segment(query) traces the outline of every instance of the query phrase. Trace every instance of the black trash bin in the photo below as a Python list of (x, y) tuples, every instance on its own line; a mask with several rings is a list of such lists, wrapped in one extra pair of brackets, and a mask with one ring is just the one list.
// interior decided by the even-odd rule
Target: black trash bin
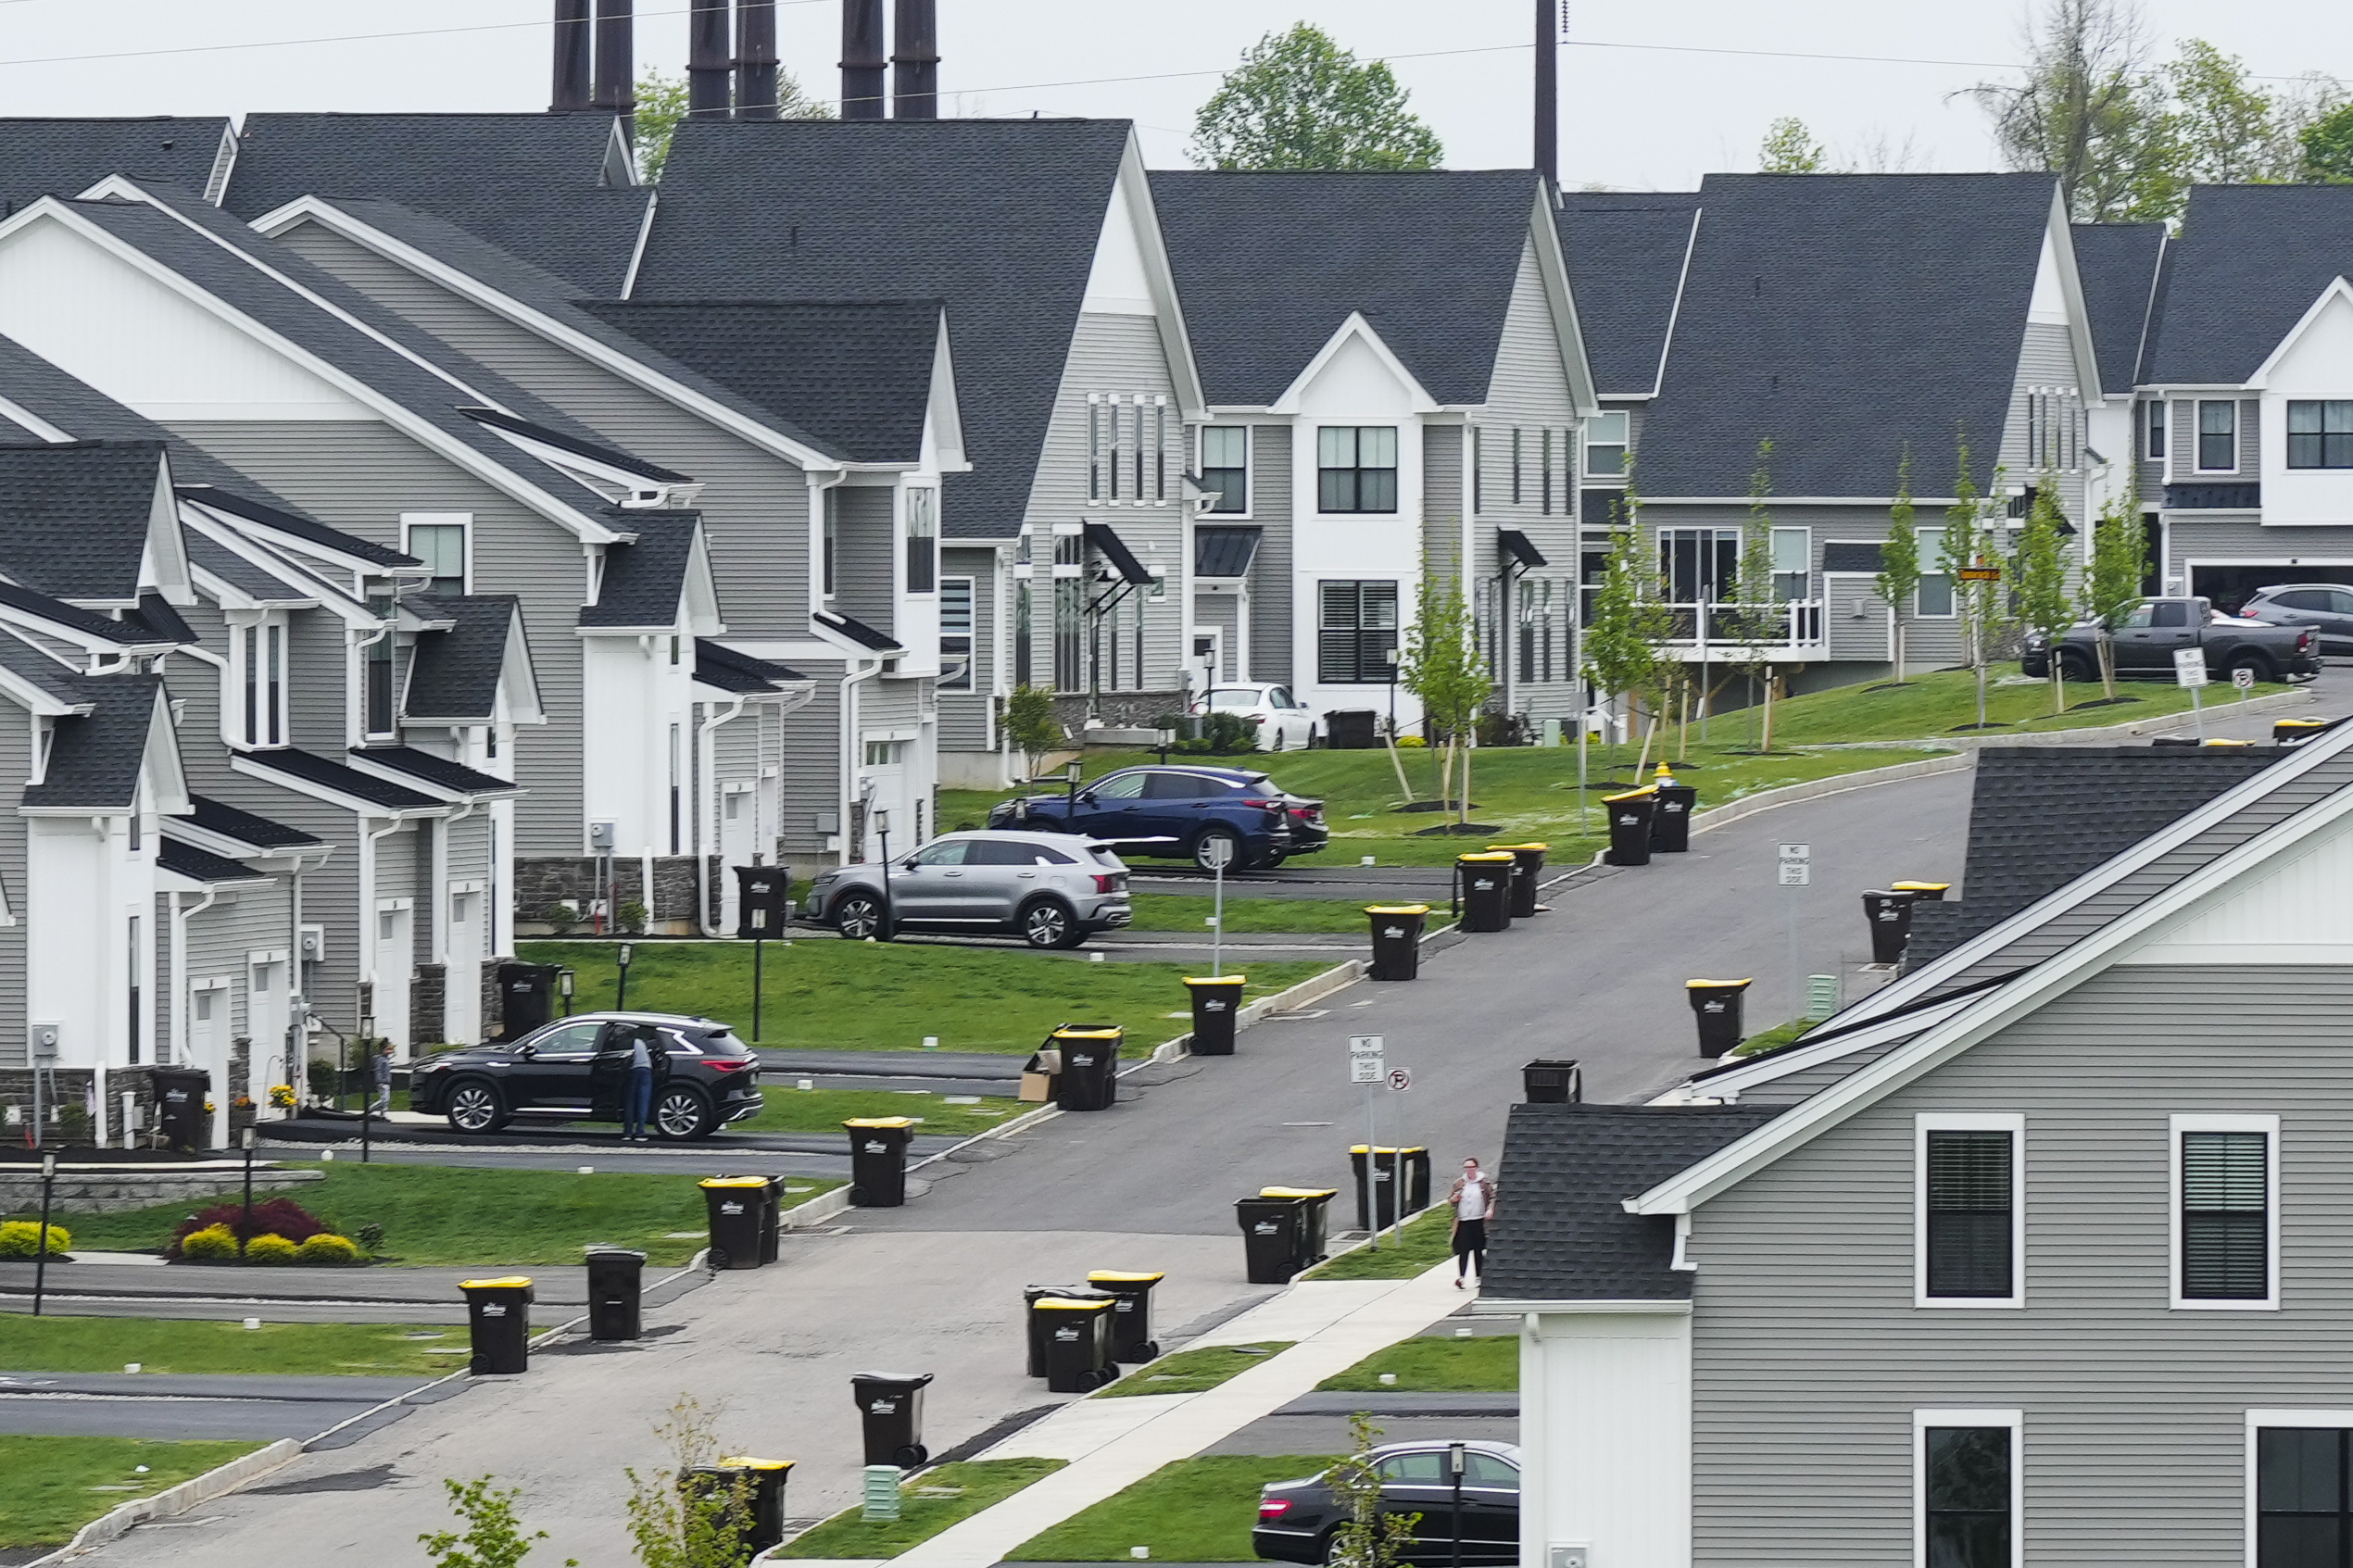
[(1161, 1352), (1151, 1333), (1151, 1299), (1153, 1287), (1165, 1277), (1164, 1273), (1114, 1271), (1093, 1271), (1087, 1276), (1089, 1286), (1114, 1298), (1111, 1321), (1111, 1357), (1114, 1362), (1141, 1363), (1156, 1360)]
[(535, 1298), (532, 1279), (526, 1275), (460, 1282), (468, 1307), (472, 1355), (471, 1371), (474, 1375), (518, 1374), (527, 1372), (530, 1336), (529, 1308)]
[(862, 1421), (865, 1465), (895, 1464), (903, 1470), (921, 1466), (929, 1456), (922, 1442), (923, 1389), (933, 1380), (933, 1374), (869, 1372), (853, 1374), (853, 1395)]
[(1110, 1382), (1117, 1375), (1111, 1353), (1112, 1320), (1116, 1302), (1104, 1297), (1051, 1297), (1039, 1299), (1034, 1310), (1044, 1319), (1044, 1343), (1047, 1389), (1054, 1393), (1087, 1393)]
[(1324, 714), (1326, 744), (1331, 749), (1371, 749), (1378, 745), (1378, 714), (1375, 709), (1354, 709), (1328, 710)]
[(728, 1456), (714, 1463), (687, 1466), (680, 1474), (680, 1490), (699, 1500), (739, 1490), (744, 1508), (738, 1520), (734, 1561), (742, 1561), (782, 1543), (785, 1536), (784, 1500), (786, 1478), (794, 1462), (745, 1456)]
[(1657, 803), (1656, 788), (1647, 786), (1604, 797), (1604, 803), (1608, 816), (1610, 845), (1604, 857), (1606, 864), (1628, 867), (1646, 865), (1650, 859), (1652, 825)]
[(626, 1341), (638, 1339), (642, 1333), (641, 1296), (642, 1272), (648, 1255), (641, 1251), (608, 1247), (590, 1248), (585, 1254), (591, 1339), (598, 1341)]
[(768, 1188), (761, 1221), (760, 1249), (761, 1261), (764, 1266), (780, 1261), (780, 1243), (784, 1213), (785, 1178), (781, 1176), (767, 1177)]
[(1893, 892), (1911, 894), (1917, 901), (1942, 902), (1951, 884), (1946, 883), (1907, 880), (1894, 882), (1890, 885)]
[(769, 1198), (769, 1178), (758, 1176), (708, 1178), (698, 1184), (706, 1197), (709, 1235), (708, 1265), (715, 1269), (750, 1269), (762, 1266), (762, 1238)]
[(504, 963), (498, 966), (498, 985), (501, 1001), (500, 1040), (513, 1041), (547, 1023), (551, 1018), (560, 966), (522, 963)]
[[(1351, 1156), (1356, 1196), (1357, 1229), (1365, 1230), (1387, 1227), (1428, 1207), (1431, 1174), (1429, 1151), (1424, 1147), (1352, 1146)], [(1402, 1192), (1403, 1211), (1398, 1210)]]
[(1650, 829), (1650, 849), (1655, 853), (1683, 853), (1689, 850), (1692, 816), (1695, 810), (1697, 787), (1681, 782), (1663, 764), (1653, 786), (1656, 802)]
[(1302, 1270), (1328, 1257), (1328, 1206), (1340, 1189), (1311, 1189), (1282, 1186), (1268, 1186), (1261, 1189), (1261, 1198), (1284, 1199), (1300, 1205), (1302, 1216), (1297, 1236), (1297, 1266)]
[(1091, 1111), (1108, 1109), (1115, 1102), (1117, 1066), (1124, 1031), (1116, 1025), (1066, 1024), (1056, 1029), (1046, 1041), (1048, 1047), (1061, 1051), (1062, 1069), (1056, 1083), (1056, 1105), (1064, 1111)]
[(1523, 1103), (1539, 1104), (1581, 1103), (1581, 1069), (1577, 1060), (1537, 1059), (1525, 1063), (1523, 1069)]
[(1027, 1374), (1035, 1379), (1046, 1376), (1046, 1337), (1054, 1317), (1037, 1309), (1039, 1301), (1051, 1298), (1098, 1298), (1115, 1302), (1116, 1298), (1108, 1292), (1084, 1286), (1028, 1286), (1024, 1288), (1026, 1335), (1027, 1348)]
[(1513, 872), (1508, 890), (1509, 911), (1514, 919), (1531, 919), (1541, 910), (1537, 897), (1550, 845), (1542, 843), (1491, 846), (1491, 850), (1511, 853), (1514, 859)]
[(845, 1122), (851, 1149), (851, 1185), (849, 1201), (852, 1206), (882, 1208), (904, 1206), (906, 1191), (907, 1150), (916, 1123), (908, 1117), (850, 1119)]
[(1183, 977), (1190, 997), (1192, 1031), (1188, 1053), (1194, 1056), (1233, 1056), (1245, 976), (1241, 975), (1209, 977)]
[(1898, 891), (1869, 891), (1862, 896), (1875, 964), (1893, 965), (1902, 959), (1911, 924), (1915, 894)]
[(1417, 977), (1419, 944), (1430, 909), (1427, 904), (1366, 906), (1365, 911), (1371, 922), (1372, 956), (1368, 977), (1375, 981), (1410, 981)]
[(1727, 981), (1694, 979), (1686, 982), (1687, 997), (1697, 1020), (1700, 1055), (1706, 1058), (1721, 1058), (1743, 1040), (1743, 991), (1753, 983), (1753, 978)]
[(1302, 1232), (1305, 1223), (1305, 1207), (1297, 1198), (1262, 1195), (1236, 1200), (1237, 1220), (1245, 1237), (1247, 1277), (1250, 1284), (1287, 1285), (1304, 1266), (1301, 1260)]
[(170, 1148), (193, 1152), (208, 1148), (210, 1118), (205, 1109), (210, 1082), (208, 1073), (200, 1070), (159, 1067), (151, 1071), (158, 1126)]
[(1456, 866), (1462, 930), (1473, 933), (1490, 933), (1506, 930), (1511, 922), (1510, 887), (1516, 859), (1509, 851), (1489, 851), (1459, 855)]

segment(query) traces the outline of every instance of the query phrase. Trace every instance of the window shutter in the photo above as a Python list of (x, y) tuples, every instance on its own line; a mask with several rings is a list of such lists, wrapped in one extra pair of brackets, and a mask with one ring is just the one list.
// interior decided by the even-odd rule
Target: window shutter
[(2183, 1133), (2182, 1297), (2194, 1299), (2265, 1299), (2269, 1295), (2268, 1135), (2259, 1132)]
[(2013, 1135), (2007, 1131), (1931, 1131), (1927, 1135), (1926, 1164), (1928, 1226), (1926, 1294), (1931, 1298), (2007, 1298), (2013, 1295)]

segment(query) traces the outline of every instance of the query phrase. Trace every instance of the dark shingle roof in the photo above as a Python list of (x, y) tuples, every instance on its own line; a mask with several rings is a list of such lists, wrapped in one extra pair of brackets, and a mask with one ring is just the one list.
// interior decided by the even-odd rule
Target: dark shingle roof
[(1538, 178), (1529, 170), (1484, 171), (1345, 172), (1154, 171), (1151, 188), (1207, 398), (1213, 404), (1270, 405), (1290, 386), (1353, 311), (1357, 312), (1440, 404), (1484, 404), (1534, 205)]
[(897, 651), (902, 646), (894, 636), (846, 614), (827, 609), (820, 609), (815, 612), (817, 619), (866, 648), (878, 652)]
[(963, 410), (966, 448), (975, 471), (948, 479), (942, 530), (949, 537), (1010, 537), (1023, 516), (1129, 129), (1126, 120), (936, 120), (849, 121), (684, 121), (664, 166), (661, 198), (633, 299), (946, 300), (960, 381), (977, 391)]
[(1261, 539), (1261, 529), (1256, 526), (1211, 525), (1203, 523), (1196, 526), (1195, 576), (1215, 578), (1239, 578), (1247, 574)]
[(228, 127), (226, 117), (163, 117), (134, 119), (0, 119), (0, 198), (11, 211), (43, 195), (72, 196), (115, 174), (175, 183), (199, 193), (205, 188)]
[(195, 881), (214, 884), (270, 881), (270, 877), (239, 862), (191, 846), (165, 834), (157, 854), (157, 862), (160, 868)]
[(1520, 1104), (1511, 1109), (1500, 1172), (1497, 1212), (1481, 1296), (1507, 1299), (1687, 1299), (1692, 1294), (1692, 1273), (1672, 1269), (1674, 1219), (1629, 1215), (1621, 1203), (1696, 1162), (1778, 1115), (1781, 1108)]
[(195, 644), (199, 640), (177, 609), (157, 595), (151, 592), (141, 595), (136, 608), (126, 612), (125, 622), (143, 625), (153, 639), (188, 645)]
[(776, 682), (801, 682), (808, 678), (788, 666), (739, 652), (715, 641), (698, 638), (696, 643), (696, 679), (720, 689), (748, 694), (776, 690)]
[(403, 715), (413, 719), (488, 721), (495, 714), (497, 693), (510, 633), (519, 607), (514, 596), (444, 596), (430, 601), (435, 611), (447, 615), (454, 623), (449, 631), (424, 633), (417, 639), (403, 703)]
[(1566, 193), (1556, 220), (1596, 387), (1602, 395), (1649, 393), (1655, 388), (1699, 198), (1697, 193), (1630, 194)]
[(919, 457), (943, 304), (930, 300), (859, 303), (758, 301), (650, 302), (582, 301), (581, 309), (730, 389), (767, 414), (812, 433), (844, 455), (862, 461), (912, 461)]
[(275, 575), (242, 555), (193, 530), (183, 530), (184, 547), (192, 567), (199, 569), (248, 596), (266, 601), (300, 599), (310, 596), (291, 587)]
[(469, 795), (511, 795), (519, 792), (520, 785), (409, 746), (354, 747), (350, 755), (443, 789)]
[(2030, 906), (2277, 761), (2283, 754), (2270, 747), (1994, 747), (1979, 751), (1961, 901), (1917, 905), (1906, 961), (1914, 968)]
[(0, 571), (20, 583), (59, 598), (135, 601), (140, 570), (152, 524), (163, 458), (161, 442), (77, 443), (0, 446)]
[(598, 604), (582, 608), (577, 623), (584, 627), (669, 627), (678, 620), (699, 515), (689, 511), (650, 511), (613, 512), (617, 526), (632, 527), (638, 533), (636, 543), (608, 547)]
[(139, 621), (115, 621), (102, 614), (76, 607), (13, 583), (0, 583), (0, 604), (48, 621), (61, 629), (128, 646), (178, 639), (161, 636), (153, 629)]
[(1651, 405), (1639, 452), (1642, 490), (1654, 496), (1743, 495), (1747, 492), (1760, 440), (1774, 439), (1773, 488), (1783, 495), (1888, 495), (1908, 442), (1915, 494), (1951, 494), (1957, 427), (1969, 434), (1978, 483), (1985, 484), (2008, 408), (2056, 182), (2045, 174), (1958, 175), (1709, 175), (1703, 183), (1698, 230), (1657, 399)]
[(126, 674), (110, 676), (69, 676), (76, 700), (93, 705), (90, 714), (57, 720), (44, 781), (23, 791), (25, 807), (126, 809), (133, 800), (162, 683), (158, 675)]
[(2072, 226), (2072, 244), (2096, 352), (2103, 391), (2112, 395), (2127, 391), (2135, 383), (2149, 320), (2151, 300), (2166, 242), (2166, 227), (2160, 223)]
[(2142, 380), (2158, 384), (2238, 383), (2251, 376), (2337, 276), (2353, 276), (2353, 185), (2197, 186), (2191, 193), (2180, 237), (2170, 248), (2163, 303), (2152, 335)]
[(246, 117), (224, 205), (240, 218), (254, 219), (303, 195), (379, 197), (437, 215), (593, 294), (616, 295), (622, 288), (651, 193), (644, 188), (604, 184), (614, 121), (598, 114), (256, 113)]
[(342, 762), (293, 748), (242, 753), (244, 759), (290, 778), (321, 787), (390, 811), (429, 809), (440, 804), (433, 798), (352, 768)]
[(651, 481), (665, 484), (691, 483), (691, 476), (681, 474), (569, 433), (545, 427), (493, 408), (463, 405), (459, 410), (476, 421)]
[[(175, 491), (182, 497), (342, 554), (385, 567), (419, 567), (422, 563), (400, 551), (336, 530), (286, 508), (253, 498), (256, 494), (268, 495), (257, 486), (244, 491), (209, 484), (178, 484)], [(174, 453), (175, 473), (180, 465)]]
[(208, 797), (190, 796), (192, 809), (187, 818), (194, 825), (259, 850), (314, 846), (323, 842), (309, 834)]

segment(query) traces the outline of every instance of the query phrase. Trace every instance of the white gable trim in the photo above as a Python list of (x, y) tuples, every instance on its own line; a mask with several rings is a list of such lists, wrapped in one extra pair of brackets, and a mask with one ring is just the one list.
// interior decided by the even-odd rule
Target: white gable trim
[(1553, 321), (1561, 359), (1579, 419), (1591, 419), (1601, 411), (1574, 299), (1574, 294), (1550, 200), (1540, 179), (1531, 219), (1530, 240)]
[(53, 444), (69, 443), (76, 439), (72, 434), (8, 398), (0, 397), (0, 416), (18, 425), (42, 441)]
[(2322, 317), (2333, 301), (2343, 300), (2353, 304), (2353, 287), (2341, 273), (2325, 287), (2245, 384), (2250, 389), (2260, 391), (2268, 388), (2270, 379), (2300, 339)]
[(1155, 319), (1176, 399), (1184, 419), (1199, 420), (1206, 417), (1205, 393), (1190, 345), (1182, 306), (1153, 200), (1139, 142), (1131, 126), (1126, 138), (1114, 187), (1114, 197), (1124, 194), (1128, 217), (1136, 233), (1156, 308)]
[(2091, 332), (2090, 317), (2073, 252), (2070, 222), (2060, 191), (2054, 182), (2045, 245), (2056, 265), (2066, 306), (2070, 342), (2077, 365), (2078, 386), (2086, 403), (2097, 403), (2103, 394), (2096, 354)]
[(951, 336), (945, 308), (939, 312), (922, 444), (929, 467), (941, 473), (972, 471), (965, 447), (953, 364)]
[(168, 451), (159, 455), (156, 491), (151, 502), (148, 532), (144, 546), (138, 583), (143, 591), (151, 587), (169, 604), (186, 608), (196, 603), (179, 520), (177, 500)]
[(1268, 409), (1275, 414), (1294, 415), (1301, 413), (1302, 397), (1320, 373), (1353, 338), (1364, 342), (1404, 391), (1412, 413), (1433, 414), (1441, 411), (1441, 407), (1403, 364), (1359, 311), (1352, 310), (1346, 320)]
[(182, 816), (193, 811), (170, 713), (168, 692), (158, 686), (151, 708), (146, 743), (142, 765), (144, 797), (157, 812), (165, 816)]
[(1835, 1038), (1810, 1045), (1805, 1040), (1719, 1074), (1689, 1081), (1652, 1103), (1703, 1103), (1711, 1099), (1737, 1104), (1741, 1092), (1844, 1058), (1856, 1052), (1906, 1039), (1952, 1017), (1975, 998), (1962, 997), (1858, 1027)]
[(1670, 306), (1669, 318), (1662, 340), (1660, 353), (1653, 384), (1647, 395), (1655, 397), (1663, 387), (1665, 372), (1674, 342), (1690, 270), (1705, 209), (1694, 206), (1675, 291)]

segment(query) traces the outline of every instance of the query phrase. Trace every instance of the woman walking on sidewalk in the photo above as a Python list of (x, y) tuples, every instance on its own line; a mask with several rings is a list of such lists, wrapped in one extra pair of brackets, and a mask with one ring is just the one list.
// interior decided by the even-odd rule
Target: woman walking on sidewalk
[(1497, 1190), (1495, 1183), (1484, 1173), (1476, 1159), (1466, 1159), (1462, 1175), (1453, 1184), (1447, 1198), (1453, 1211), (1452, 1244), (1457, 1266), (1456, 1289), (1466, 1289), (1466, 1270), (1475, 1270), (1478, 1276), (1483, 1279), (1488, 1223), (1494, 1214)]

